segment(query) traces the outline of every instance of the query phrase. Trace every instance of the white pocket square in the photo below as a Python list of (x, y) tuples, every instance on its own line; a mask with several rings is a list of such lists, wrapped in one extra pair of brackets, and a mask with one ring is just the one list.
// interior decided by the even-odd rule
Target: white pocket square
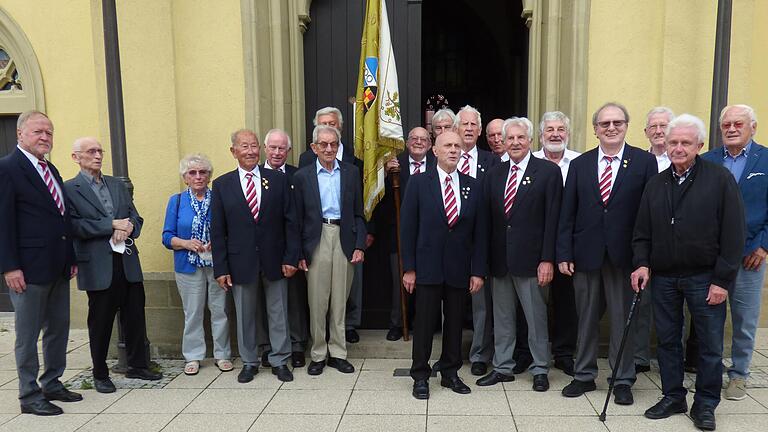
[(754, 173), (750, 173), (747, 177), (747, 181), (748, 180), (753, 177), (758, 176), (765, 176), (766, 174), (762, 172), (752, 172)]

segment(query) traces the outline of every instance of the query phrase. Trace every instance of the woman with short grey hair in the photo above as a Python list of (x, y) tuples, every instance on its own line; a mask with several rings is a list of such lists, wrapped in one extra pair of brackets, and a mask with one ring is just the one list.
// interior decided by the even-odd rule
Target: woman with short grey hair
[(182, 159), (180, 163), (180, 174), (187, 187), (185, 191), (174, 195), (170, 198), (167, 206), (162, 241), (166, 248), (174, 250), (174, 264), (177, 287), (182, 301), (185, 319), (182, 343), (182, 352), (186, 362), (184, 372), (188, 375), (198, 374), (200, 364), (206, 353), (205, 335), (203, 323), (206, 300), (210, 312), (215, 363), (222, 372), (233, 371), (226, 304), (226, 292), (219, 287), (213, 275), (210, 235), (211, 212), (210, 208), (211, 194), (209, 187), (213, 171), (212, 162), (203, 154), (191, 154)]

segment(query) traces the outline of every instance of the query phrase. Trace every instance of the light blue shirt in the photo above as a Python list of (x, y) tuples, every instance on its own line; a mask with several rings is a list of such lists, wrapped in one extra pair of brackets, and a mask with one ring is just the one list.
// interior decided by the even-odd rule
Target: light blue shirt
[(736, 157), (731, 156), (727, 149), (723, 146), (724, 156), (723, 166), (731, 172), (735, 178), (736, 182), (739, 182), (745, 168), (748, 155), (751, 149), (752, 140), (749, 142)]
[(318, 182), (323, 218), (334, 219), (341, 219), (340, 181), (341, 173), (338, 160), (334, 160), (334, 167), (332, 171), (328, 171), (323, 167), (318, 159), (316, 159), (317, 178)]

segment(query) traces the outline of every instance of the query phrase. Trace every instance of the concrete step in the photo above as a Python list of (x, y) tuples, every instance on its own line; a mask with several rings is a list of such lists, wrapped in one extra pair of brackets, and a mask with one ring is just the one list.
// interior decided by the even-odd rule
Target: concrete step
[[(397, 341), (388, 341), (386, 338), (387, 330), (358, 330), (360, 337), (360, 342), (353, 344), (347, 343), (348, 358), (372, 358), (395, 359), (411, 359), (413, 334), (411, 332), (409, 341), (405, 341), (401, 339)], [(462, 344), (462, 354), (463, 358), (467, 357), (471, 345), (472, 335), (472, 330), (464, 330)], [(441, 333), (437, 333), (433, 340), (433, 347), (431, 359), (435, 360), (440, 357), (442, 344), (442, 337)]]

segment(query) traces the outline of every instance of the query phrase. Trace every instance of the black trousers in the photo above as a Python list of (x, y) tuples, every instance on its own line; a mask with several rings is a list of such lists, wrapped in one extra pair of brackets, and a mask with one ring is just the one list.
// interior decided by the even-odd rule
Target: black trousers
[(440, 359), (442, 377), (455, 377), (462, 363), (461, 356), (462, 328), (463, 315), (466, 299), (466, 289), (449, 286), (444, 284), (436, 285), (417, 285), (415, 289), (415, 309), (412, 356), (413, 361), (410, 373), (413, 380), (427, 380), (431, 374), (429, 362), (432, 350), (433, 336), (439, 326), (439, 319), (442, 303), (442, 311), (444, 316), (442, 338), (442, 351)]
[(113, 253), (113, 272), (111, 284), (106, 290), (96, 291), (87, 291), (89, 308), (87, 321), (89, 333), (90, 347), (93, 366), (93, 378), (98, 379), (105, 379), (110, 375), (106, 362), (115, 316), (119, 309), (122, 328), (124, 332), (126, 345), (128, 366), (132, 368), (148, 368), (145, 341), (146, 326), (145, 321), (145, 296), (143, 282), (134, 283), (128, 282), (125, 276), (121, 254)]

